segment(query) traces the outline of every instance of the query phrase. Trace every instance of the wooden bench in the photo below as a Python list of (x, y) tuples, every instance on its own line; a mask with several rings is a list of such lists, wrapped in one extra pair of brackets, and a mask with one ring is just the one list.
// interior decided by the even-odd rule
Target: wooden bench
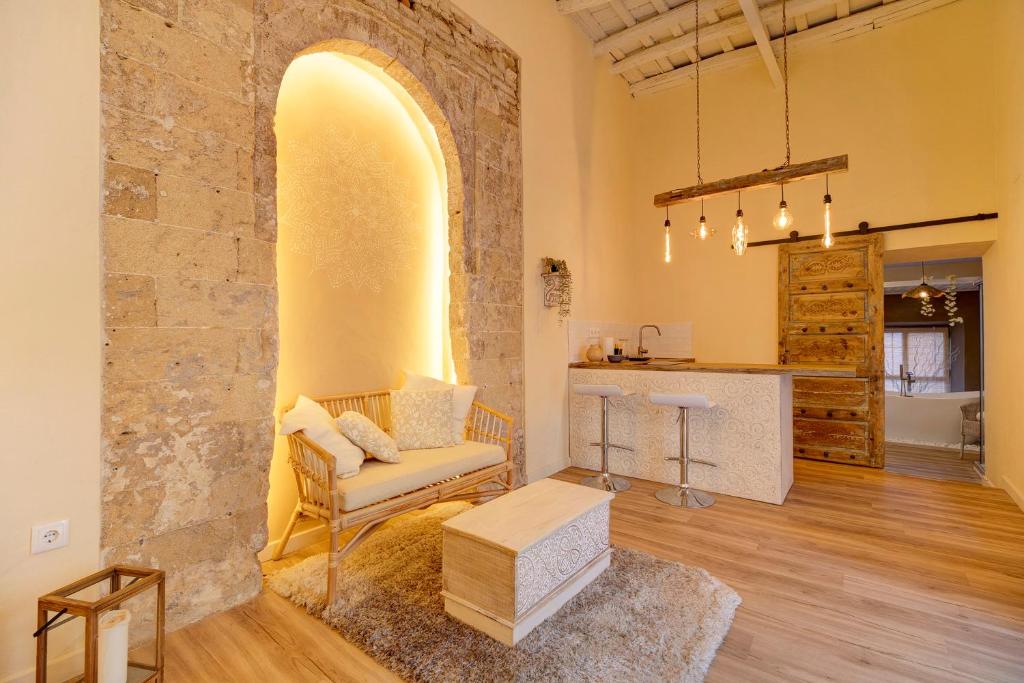
[[(513, 465), (511, 453), (513, 419), (475, 401), (466, 419), (464, 436), (469, 445), (418, 452), (406, 450), (407, 459), (398, 465), (367, 460), (359, 476), (338, 480), (334, 457), (321, 449), (300, 431), (288, 436), (289, 458), (298, 490), (298, 502), (272, 559), (279, 560), (298, 521), (304, 518), (321, 521), (328, 526), (330, 538), (327, 596), (328, 603), (334, 602), (337, 570), (342, 558), (381, 523), (395, 516), (445, 501), (470, 500), (507, 493), (513, 487)], [(335, 419), (346, 411), (356, 411), (370, 418), (384, 431), (391, 432), (390, 394), (388, 390), (315, 398)], [(375, 491), (401, 491), (377, 501), (362, 482), (371, 482)], [(358, 529), (342, 548), (339, 538), (348, 529)], [(436, 481), (423, 482), (424, 473), (441, 473)], [(352, 500), (360, 500), (360, 507), (353, 509)], [(490, 454), (478, 445), (490, 445)], [(494, 446), (501, 449), (500, 455), (494, 452)]]

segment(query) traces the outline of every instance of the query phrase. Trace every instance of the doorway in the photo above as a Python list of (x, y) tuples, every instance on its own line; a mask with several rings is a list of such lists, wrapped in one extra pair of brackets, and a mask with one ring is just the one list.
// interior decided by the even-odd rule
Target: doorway
[(886, 470), (926, 478), (981, 483), (983, 463), (983, 401), (982, 264), (980, 257), (890, 264), (885, 265), (884, 342), (886, 409)]

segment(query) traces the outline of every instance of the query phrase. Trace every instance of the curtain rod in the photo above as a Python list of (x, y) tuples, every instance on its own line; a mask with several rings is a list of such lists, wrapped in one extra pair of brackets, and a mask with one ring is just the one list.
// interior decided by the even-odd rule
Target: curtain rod
[[(857, 229), (837, 232), (832, 233), (835, 237), (860, 235), (892, 231), (978, 221), (992, 220), (998, 218), (998, 212), (978, 213), (978, 214), (884, 226), (870, 227), (867, 221), (860, 222)], [(750, 242), (747, 246), (752, 247), (783, 244), (821, 239), (821, 235), (801, 235), (796, 231), (792, 231), (787, 238), (783, 238)]]

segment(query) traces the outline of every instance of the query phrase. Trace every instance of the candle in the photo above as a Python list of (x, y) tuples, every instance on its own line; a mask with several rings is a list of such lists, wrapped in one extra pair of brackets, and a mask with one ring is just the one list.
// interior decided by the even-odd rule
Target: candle
[(127, 679), (128, 657), (128, 629), (131, 619), (131, 613), (126, 610), (112, 610), (103, 614), (99, 620), (98, 657), (98, 683), (126, 683)]

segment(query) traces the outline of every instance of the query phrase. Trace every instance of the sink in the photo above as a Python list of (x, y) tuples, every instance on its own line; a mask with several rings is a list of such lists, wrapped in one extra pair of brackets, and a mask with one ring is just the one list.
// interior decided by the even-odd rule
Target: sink
[(651, 358), (645, 364), (649, 366), (667, 367), (685, 364), (694, 362), (694, 359), (674, 358)]

